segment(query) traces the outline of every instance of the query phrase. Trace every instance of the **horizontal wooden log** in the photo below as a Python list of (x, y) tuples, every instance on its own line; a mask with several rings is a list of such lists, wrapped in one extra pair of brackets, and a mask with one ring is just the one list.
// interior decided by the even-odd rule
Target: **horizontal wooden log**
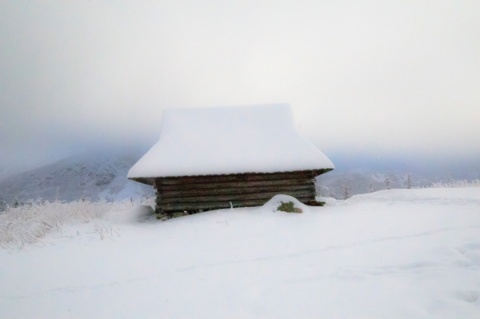
[[(265, 200), (260, 199), (256, 200), (235, 201), (223, 202), (204, 202), (177, 204), (167, 204), (157, 205), (156, 210), (159, 213), (163, 212), (167, 213), (179, 211), (197, 211), (204, 210), (202, 211), (217, 209), (229, 208), (261, 206), (265, 204), (270, 198)], [(296, 198), (301, 202), (307, 205), (313, 205), (315, 202), (315, 200), (310, 198)]]
[(297, 185), (274, 185), (254, 186), (250, 186), (249, 184), (234, 186), (225, 184), (223, 187), (211, 188), (193, 188), (180, 190), (164, 189), (157, 195), (164, 199), (171, 198), (201, 197), (204, 196), (233, 195), (250, 194), (254, 193), (275, 192), (279, 193), (286, 192), (290, 192), (302, 190), (314, 190), (314, 184), (304, 184)]
[(308, 170), (288, 172), (266, 173), (245, 173), (239, 174), (217, 175), (188, 176), (155, 178), (155, 185), (160, 189), (162, 185), (191, 184), (202, 184), (216, 182), (214, 183), (229, 182), (235, 182), (258, 181), (268, 180), (275, 179), (273, 180), (290, 179), (310, 179), (322, 174), (331, 170), (332, 169), (320, 169), (316, 170)]
[[(173, 198), (164, 198), (160, 197), (160, 201), (158, 202), (165, 203), (179, 203), (177, 204), (186, 203), (205, 202), (216, 201), (220, 202), (224, 201), (226, 202), (238, 200), (240, 201), (243, 200), (267, 200), (275, 195), (279, 194), (279, 191), (271, 191), (269, 192), (265, 192), (245, 194), (214, 195), (204, 196), (181, 197)], [(315, 198), (315, 191), (312, 189), (293, 190), (289, 191), (281, 192), (280, 193), (288, 195), (295, 197), (304, 197)]]
[(159, 201), (166, 201), (189, 202), (212, 198), (216, 199), (225, 200), (241, 198), (249, 198), (258, 197), (273, 196), (277, 194), (284, 194), (294, 196), (306, 195), (315, 194), (315, 190), (312, 188), (305, 188), (301, 189), (292, 190), (294, 189), (274, 190), (264, 190), (260, 192), (250, 191), (252, 192), (226, 192), (211, 194), (212, 193), (206, 194), (202, 193), (194, 194), (170, 196), (158, 196)]
[(228, 208), (235, 207), (233, 208), (243, 207), (261, 206), (266, 202), (260, 201), (246, 201), (244, 202), (222, 202), (200, 203), (189, 203), (188, 205), (182, 204), (157, 205), (156, 210), (157, 213), (162, 212), (168, 213), (172, 212), (183, 211), (204, 211), (218, 209)]
[(275, 179), (256, 181), (246, 181), (240, 182), (236, 181), (212, 182), (200, 184), (201, 183), (186, 184), (188, 183), (166, 184), (168, 185), (161, 184), (157, 184), (157, 189), (162, 191), (175, 190), (205, 189), (208, 190), (222, 188), (230, 188), (235, 187), (239, 188), (250, 187), (281, 186), (295, 185), (299, 185), (307, 183), (314, 183), (314, 178), (296, 178), (294, 179)]

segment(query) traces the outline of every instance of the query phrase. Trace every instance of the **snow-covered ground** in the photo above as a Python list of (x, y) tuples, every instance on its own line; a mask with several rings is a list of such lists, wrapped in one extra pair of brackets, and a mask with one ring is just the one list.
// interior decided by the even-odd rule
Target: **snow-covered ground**
[(48, 233), (37, 243), (24, 245), (21, 249), (8, 245), (0, 249), (0, 318), (303, 318), (480, 318), (480, 187), (471, 188), (392, 190), (356, 196), (346, 201), (329, 200), (326, 206), (314, 208), (302, 207), (303, 213), (287, 213), (275, 211), (276, 203), (270, 202), (263, 207), (214, 211), (161, 222), (147, 216), (151, 211), (144, 207), (94, 215), (90, 220), (73, 219)]

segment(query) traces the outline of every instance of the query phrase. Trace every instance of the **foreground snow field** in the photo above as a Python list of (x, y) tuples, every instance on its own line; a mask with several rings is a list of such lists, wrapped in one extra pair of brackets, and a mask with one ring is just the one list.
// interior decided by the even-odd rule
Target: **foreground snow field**
[(303, 318), (480, 318), (480, 188), (392, 190), (357, 196), (345, 201), (328, 201), (326, 207), (304, 208), (302, 214), (291, 214), (275, 211), (275, 203), (267, 203), (264, 207), (214, 211), (161, 222), (144, 218), (149, 211), (144, 208), (105, 214), (88, 222), (71, 224), (48, 234), (39, 243), (26, 245), (22, 249), (0, 248), (0, 318)]

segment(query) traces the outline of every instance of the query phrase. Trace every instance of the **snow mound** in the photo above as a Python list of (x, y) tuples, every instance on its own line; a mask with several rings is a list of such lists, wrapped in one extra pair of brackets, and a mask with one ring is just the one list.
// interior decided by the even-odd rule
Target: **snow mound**
[(266, 203), (262, 206), (262, 210), (264, 209), (268, 211), (279, 212), (286, 212), (280, 208), (283, 206), (289, 205), (293, 207), (293, 209), (297, 209), (297, 211), (292, 211), (299, 213), (308, 211), (309, 207), (298, 200), (294, 197), (287, 195), (282, 194), (278, 194), (273, 197)]

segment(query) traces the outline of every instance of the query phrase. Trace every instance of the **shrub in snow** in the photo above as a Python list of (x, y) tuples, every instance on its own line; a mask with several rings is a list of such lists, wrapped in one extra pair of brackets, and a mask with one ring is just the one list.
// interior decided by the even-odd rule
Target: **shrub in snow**
[(291, 201), (287, 202), (283, 202), (278, 206), (277, 210), (291, 213), (302, 213), (302, 209), (295, 207), (294, 203)]
[(270, 211), (276, 212), (277, 211), (300, 213), (308, 210), (308, 206), (302, 203), (294, 197), (287, 195), (280, 194), (272, 197), (268, 202), (263, 205), (263, 207)]

